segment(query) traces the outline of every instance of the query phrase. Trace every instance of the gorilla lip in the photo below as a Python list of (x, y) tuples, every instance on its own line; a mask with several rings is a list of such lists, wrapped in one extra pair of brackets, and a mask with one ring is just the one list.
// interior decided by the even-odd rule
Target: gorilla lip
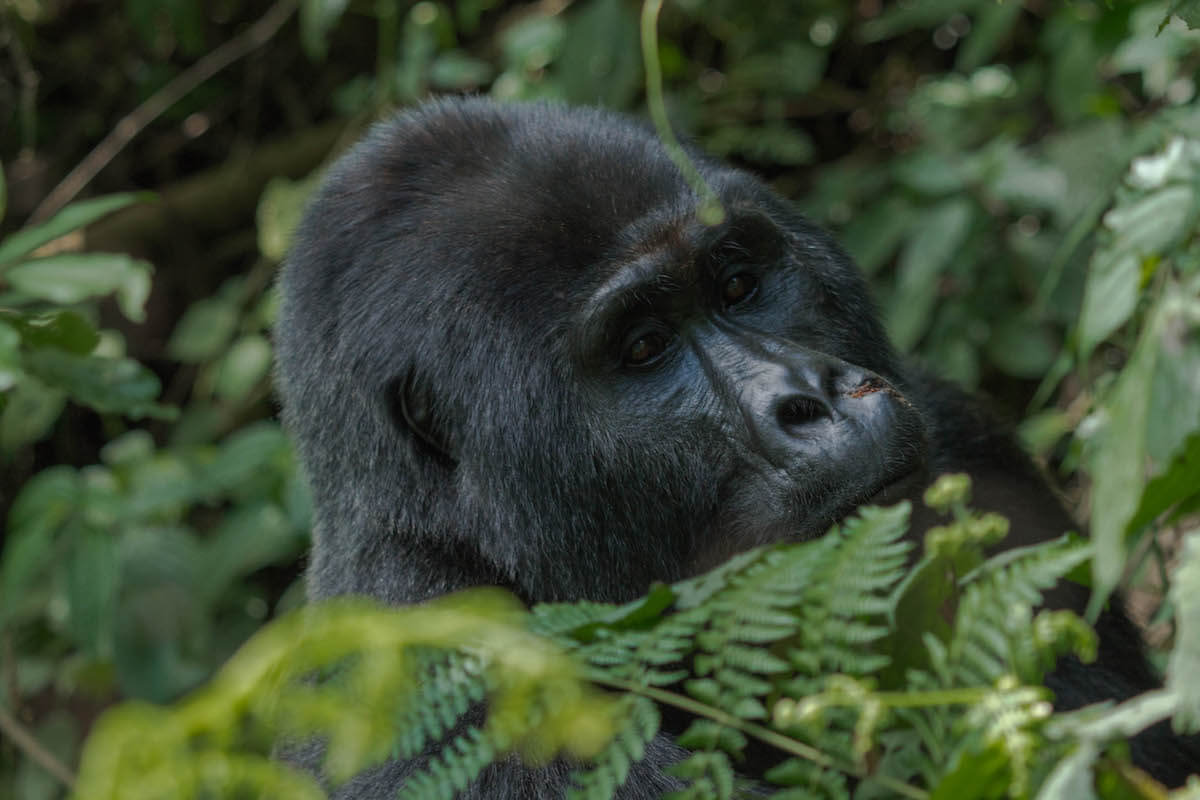
[(869, 504), (880, 505), (889, 505), (911, 497), (925, 486), (928, 481), (927, 472), (923, 464), (911, 471), (886, 484), (869, 497), (865, 502)]

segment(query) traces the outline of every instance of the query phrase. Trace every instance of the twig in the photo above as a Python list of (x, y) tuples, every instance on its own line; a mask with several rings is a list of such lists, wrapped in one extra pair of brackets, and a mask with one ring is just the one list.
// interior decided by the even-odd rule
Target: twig
[(200, 59), (119, 121), (108, 134), (43, 200), (30, 217), (30, 223), (37, 223), (52, 215), (68, 203), (127, 145), (149, 124), (206, 80), (269, 41), (296, 9), (296, 0), (278, 0), (260, 19), (232, 38)]
[(12, 741), (21, 752), (61, 783), (69, 788), (73, 788), (76, 781), (75, 775), (52, 753), (48, 750), (30, 733), (4, 708), (0, 706), (0, 733)]

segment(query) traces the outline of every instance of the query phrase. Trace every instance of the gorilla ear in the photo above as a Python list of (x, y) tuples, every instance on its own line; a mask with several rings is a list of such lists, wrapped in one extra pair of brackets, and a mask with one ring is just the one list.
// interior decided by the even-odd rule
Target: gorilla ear
[(388, 386), (388, 407), (394, 423), (410, 431), (418, 447), (434, 460), (451, 469), (458, 463), (452, 452), (449, 435), (436, 413), (433, 394), (430, 388), (411, 371), (403, 378), (394, 379)]

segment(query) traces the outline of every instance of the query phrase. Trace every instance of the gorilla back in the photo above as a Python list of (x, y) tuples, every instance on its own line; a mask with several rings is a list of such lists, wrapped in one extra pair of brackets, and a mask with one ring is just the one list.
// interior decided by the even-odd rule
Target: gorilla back
[[(1026, 542), (1057, 535), (1073, 525), (1014, 442), (962, 394), (906, 365), (893, 354), (857, 269), (831, 240), (749, 174), (694, 156), (727, 213), (723, 223), (708, 228), (696, 219), (696, 199), (652, 131), (617, 115), (594, 110), (462, 100), (433, 103), (379, 125), (333, 168), (304, 218), (282, 278), (283, 308), (277, 332), (279, 384), (285, 420), (295, 437), (314, 492), (316, 524), (308, 585), (314, 599), (355, 592), (402, 605), (474, 585), (503, 585), (528, 602), (633, 599), (655, 581), (677, 581), (762, 542), (817, 536), (862, 502), (896, 499), (918, 492), (930, 475), (953, 469), (973, 474), (978, 504), (1008, 513)], [(1065, 665), (1052, 683), (1063, 706), (1131, 693), (1154, 684), (1128, 620), (1115, 611), (1101, 619), (1101, 666)], [(533, 771), (509, 762), (489, 768), (469, 797), (560, 798), (566, 784), (562, 764)], [(678, 754), (659, 740), (621, 797), (655, 797), (670, 785), (657, 768)], [(389, 797), (413, 765), (394, 762), (354, 781), (340, 797)], [(1165, 780), (1178, 781), (1185, 766), (1166, 734), (1138, 757)], [(1064, 588), (1054, 602), (1078, 607), (1080, 593)]]

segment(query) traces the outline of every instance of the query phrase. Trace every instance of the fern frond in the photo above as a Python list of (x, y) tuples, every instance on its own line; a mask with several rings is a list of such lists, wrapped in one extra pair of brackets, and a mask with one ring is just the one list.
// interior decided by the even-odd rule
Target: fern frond
[(438, 755), (425, 764), (423, 769), (410, 776), (397, 793), (397, 800), (451, 800), (477, 778), (481, 771), (496, 758), (497, 749), (487, 733), (479, 729), (470, 729), (441, 749)]
[(577, 603), (547, 603), (534, 606), (531, 610), (532, 618), (531, 627), (534, 631), (550, 636), (563, 633), (608, 619), (619, 607), (613, 604), (597, 603), (581, 601)]
[(790, 788), (771, 794), (772, 800), (849, 800), (850, 796), (848, 781), (844, 774), (803, 759), (791, 758), (774, 767), (766, 773), (765, 778), (775, 784)]
[(619, 726), (613, 740), (594, 758), (590, 768), (578, 770), (571, 775), (572, 787), (567, 794), (567, 800), (608, 800), (625, 781), (632, 765), (644, 756), (646, 745), (659, 733), (660, 715), (654, 703), (646, 698), (630, 695), (622, 701)]
[(413, 681), (413, 689), (396, 718), (396, 737), (394, 757), (409, 758), (418, 755), (428, 742), (441, 740), (473, 706), (483, 701), (487, 691), (487, 681), (480, 662), (475, 657), (455, 652), (425, 650), (413, 653), (417, 678)]
[[(984, 686), (993, 684), (1012, 669), (1012, 663), (1019, 660), (1027, 673), (1019, 676), (1029, 683), (1039, 683), (1042, 677), (1042, 666), (1052, 659), (1018, 659), (1017, 652), (1027, 646), (1034, 607), (1041, 603), (1042, 593), (1090, 555), (1089, 546), (1063, 538), (991, 560), (964, 578), (965, 589), (957, 610), (953, 635), (942, 658), (934, 658), (935, 666), (947, 686)], [(1053, 642), (1042, 645), (1053, 648)]]
[(717, 750), (695, 752), (683, 761), (668, 768), (667, 772), (690, 782), (687, 788), (664, 795), (663, 800), (729, 800), (733, 797), (736, 784), (735, 775), (728, 756), (724, 752)]

